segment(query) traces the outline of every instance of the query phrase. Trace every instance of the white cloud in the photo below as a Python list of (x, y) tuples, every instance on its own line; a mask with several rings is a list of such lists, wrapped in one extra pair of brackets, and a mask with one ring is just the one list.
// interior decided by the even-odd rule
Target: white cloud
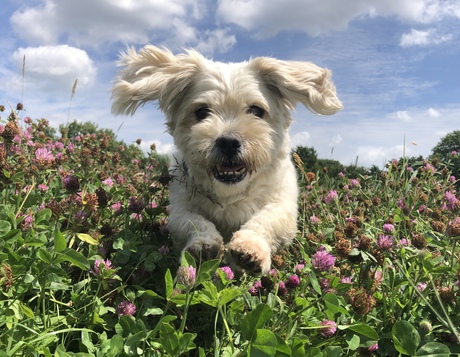
[(342, 136), (339, 134), (333, 136), (330, 143), (329, 144), (330, 147), (335, 147), (335, 146), (340, 144), (343, 140)]
[(59, 45), (57, 46), (47, 46), (20, 48), (13, 53), (12, 60), (18, 67), (22, 66), (24, 55), (25, 57), (25, 78), (28, 84), (35, 88), (44, 88), (55, 91), (67, 90), (69, 93), (76, 79), (78, 79), (78, 86), (85, 88), (89, 87), (94, 83), (97, 73), (97, 68), (86, 52), (83, 50), (65, 45)]
[(156, 150), (158, 153), (168, 155), (172, 155), (176, 150), (176, 148), (174, 144), (170, 142), (165, 142), (161, 140), (157, 139), (153, 139), (153, 140), (142, 141), (140, 146), (144, 152), (149, 152), (152, 145), (153, 144), (155, 144)]
[(409, 157), (414, 156), (415, 152), (411, 146), (405, 145), (397, 144), (393, 146), (359, 146), (357, 149), (358, 165), (370, 166), (371, 164), (375, 164), (383, 167), (388, 161), (393, 159), (397, 159), (404, 156)]
[(291, 138), (291, 147), (294, 148), (298, 146), (302, 146), (306, 147), (310, 145), (310, 140), (311, 136), (309, 132), (308, 132), (302, 131), (304, 132), (298, 132), (294, 134)]
[[(125, 0), (121, 1), (111, 0), (86, 0), (72, 1), (42, 0), (42, 4), (38, 6), (29, 6), (17, 11), (12, 15), (10, 20), (15, 30), (20, 37), (32, 44), (55, 44), (64, 37), (68, 37), (69, 41), (75, 43), (96, 46), (101, 43), (113, 43), (118, 41), (131, 43), (148, 42), (152, 31), (163, 31), (174, 30), (174, 23), (178, 18), (185, 22), (195, 20), (200, 20), (205, 13), (204, 1), (184, 0), (165, 0), (145, 1)], [(31, 26), (31, 24), (39, 24), (39, 26)]]
[(293, 0), (220, 0), (216, 14), (222, 23), (233, 23), (247, 30), (256, 31), (257, 37), (271, 37), (282, 31), (291, 30), (302, 31), (314, 36), (329, 32), (346, 29), (349, 23), (356, 18), (364, 16), (374, 17), (379, 16), (394, 16), (401, 19), (421, 23), (431, 23), (449, 16), (460, 17), (460, 6), (454, 0), (395, 0), (391, 1), (371, 0), (356, 0), (352, 1), (332, 0), (317, 1)]
[(411, 28), (411, 31), (402, 35), (400, 43), (401, 47), (420, 46), (425, 46), (429, 45), (438, 44), (452, 40), (452, 35), (439, 35), (435, 29), (429, 29), (425, 31), (419, 31)]
[(221, 53), (227, 52), (237, 43), (236, 37), (230, 33), (229, 29), (217, 29), (215, 30), (207, 30), (203, 32), (203, 37), (196, 46), (197, 50), (205, 54), (212, 54), (216, 49)]
[(440, 116), (440, 112), (432, 108), (429, 108), (427, 112), (428, 112), (428, 115), (434, 118), (439, 118)]
[(400, 120), (404, 122), (408, 122), (412, 119), (408, 111), (397, 111), (396, 113), (396, 117)]

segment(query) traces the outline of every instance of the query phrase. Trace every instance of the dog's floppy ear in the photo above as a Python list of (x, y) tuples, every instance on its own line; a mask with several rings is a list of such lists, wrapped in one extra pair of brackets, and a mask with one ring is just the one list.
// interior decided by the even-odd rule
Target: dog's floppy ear
[(259, 74), (264, 82), (281, 96), (287, 103), (292, 110), (299, 101), (303, 104), (310, 110), (316, 113), (324, 115), (331, 115), (342, 109), (342, 105), (336, 94), (336, 90), (331, 78), (331, 72), (310, 62), (282, 61), (270, 58), (262, 57), (251, 59), (249, 66)]
[(165, 111), (183, 94), (186, 88), (191, 83), (191, 78), (197, 71), (202, 59), (201, 55), (191, 50), (186, 54), (176, 56), (166, 49), (161, 49), (151, 45), (147, 45), (137, 53), (134, 48), (130, 48), (120, 56), (119, 66), (124, 67), (119, 71), (118, 76), (112, 89), (112, 100), (113, 98), (112, 111), (115, 114), (134, 114), (137, 108), (145, 104), (146, 102), (158, 100), (160, 108)]

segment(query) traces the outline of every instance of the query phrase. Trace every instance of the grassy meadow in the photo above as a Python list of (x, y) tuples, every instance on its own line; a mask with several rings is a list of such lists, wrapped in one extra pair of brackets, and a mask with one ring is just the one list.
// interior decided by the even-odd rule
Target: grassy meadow
[(19, 119), (13, 111), (0, 119), (0, 356), (268, 356), (330, 357), (337, 356), (453, 356), (460, 354), (460, 265), (459, 261), (460, 209), (457, 181), (445, 163), (426, 160), (409, 163), (405, 158), (390, 161), (384, 170), (374, 174), (352, 174), (345, 170), (337, 175), (329, 175), (326, 169), (313, 172), (294, 153), (293, 158), (299, 172), (299, 229), (293, 245), (273, 257), (273, 268), (266, 277), (237, 276), (220, 261), (208, 261), (197, 266), (190, 256), (179, 257), (168, 235), (168, 183), (175, 178), (169, 176), (164, 158), (157, 154), (154, 147), (145, 155), (136, 144), (124, 145), (106, 131), (84, 132), (62, 130), (57, 136), (46, 120)]

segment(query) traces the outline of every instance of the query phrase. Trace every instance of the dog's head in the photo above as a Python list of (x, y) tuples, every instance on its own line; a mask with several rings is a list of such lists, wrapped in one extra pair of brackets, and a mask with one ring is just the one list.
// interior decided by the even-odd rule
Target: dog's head
[(328, 70), (307, 62), (282, 61), (271, 58), (259, 57), (240, 63), (222, 63), (208, 60), (193, 50), (176, 56), (166, 50), (149, 45), (137, 52), (133, 48), (122, 54), (120, 64), (123, 68), (113, 88), (113, 101), (112, 111), (116, 114), (133, 114), (138, 107), (150, 101), (157, 101), (167, 117), (167, 127), (189, 170), (196, 180), (211, 185), (217, 185), (224, 191), (242, 188), (259, 173), (270, 168), (279, 158), (285, 158), (289, 153), (287, 130), (291, 122), (290, 110), (299, 102), (315, 113), (326, 115), (333, 114), (342, 108)]

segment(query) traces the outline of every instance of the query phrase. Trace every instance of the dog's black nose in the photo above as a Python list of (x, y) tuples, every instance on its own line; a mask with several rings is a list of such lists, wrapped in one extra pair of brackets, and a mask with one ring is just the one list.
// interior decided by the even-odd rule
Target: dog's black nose
[(236, 155), (239, 151), (241, 144), (239, 140), (233, 137), (219, 137), (216, 141), (215, 146), (216, 144), (217, 149), (224, 155), (228, 157), (232, 157)]

